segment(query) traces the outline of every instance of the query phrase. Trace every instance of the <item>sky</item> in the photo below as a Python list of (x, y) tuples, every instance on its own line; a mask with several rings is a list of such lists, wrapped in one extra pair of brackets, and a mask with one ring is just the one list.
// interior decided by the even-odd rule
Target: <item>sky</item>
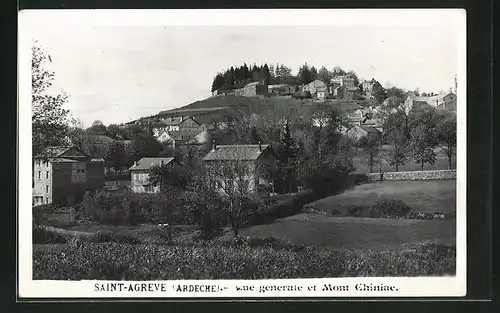
[(51, 56), (52, 62), (46, 66), (55, 72), (55, 80), (50, 92), (64, 91), (71, 97), (65, 107), (87, 127), (95, 120), (100, 120), (106, 125), (113, 123), (122, 123), (170, 109), (183, 106), (211, 95), (210, 88), (215, 74), (232, 66), (247, 64), (285, 64), (296, 74), (299, 67), (306, 62), (318, 68), (325, 65), (329, 70), (336, 66), (355, 71), (361, 79), (376, 78), (383, 86), (395, 86), (410, 90), (418, 88), (422, 92), (438, 92), (453, 87), (457, 71), (458, 41), (455, 25), (443, 23), (439, 25), (403, 25), (399, 26), (383, 25), (276, 25), (264, 26), (260, 25), (200, 26), (170, 25), (96, 26), (79, 24), (59, 26), (52, 24), (38, 27), (33, 31), (33, 36), (45, 52)]

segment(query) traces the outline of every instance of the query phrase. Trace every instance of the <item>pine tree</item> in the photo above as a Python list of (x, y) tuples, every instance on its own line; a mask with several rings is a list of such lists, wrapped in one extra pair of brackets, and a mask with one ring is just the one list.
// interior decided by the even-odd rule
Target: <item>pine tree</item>
[(312, 76), (311, 71), (307, 63), (304, 64), (304, 65), (299, 68), (298, 77), (301, 83), (303, 84), (307, 84), (311, 82), (312, 80)]
[(283, 130), (278, 154), (279, 154), (279, 160), (281, 165), (282, 171), (282, 179), (286, 184), (290, 193), (292, 192), (292, 187), (294, 180), (294, 164), (293, 160), (296, 153), (295, 144), (290, 130), (289, 121), (287, 120), (284, 126)]
[(265, 81), (268, 85), (269, 83), (270, 77), (271, 77), (269, 68), (267, 64), (265, 64), (261, 69), (261, 79)]

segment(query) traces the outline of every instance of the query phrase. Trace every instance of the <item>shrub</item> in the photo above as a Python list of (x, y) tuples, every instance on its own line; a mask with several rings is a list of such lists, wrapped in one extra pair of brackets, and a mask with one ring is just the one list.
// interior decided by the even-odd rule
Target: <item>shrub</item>
[(33, 206), (32, 209), (32, 216), (33, 226), (38, 226), (45, 223), (46, 219), (45, 215), (54, 211), (54, 209), (53, 205), (49, 204), (43, 204), (45, 205)]
[(190, 223), (189, 216), (186, 212), (186, 208), (188, 204), (186, 195), (181, 192), (173, 191), (168, 193), (148, 194), (137, 194), (130, 191), (112, 192), (112, 193), (100, 191), (93, 193), (87, 192), (82, 203), (83, 212), (94, 221), (105, 224), (116, 225), (136, 225), (142, 223), (160, 223), (179, 224)]
[(281, 200), (274, 202), (268, 203), (260, 202), (265, 207), (261, 207), (261, 210), (254, 211), (252, 215), (247, 217), (247, 224), (252, 224), (252, 225), (269, 223), (276, 219), (285, 217), (301, 213), (305, 205), (317, 199), (315, 193), (309, 190), (305, 190), (307, 191), (300, 192)]
[(339, 165), (335, 165), (334, 167), (330, 167), (324, 166), (313, 170), (311, 174), (303, 178), (303, 184), (305, 188), (312, 191), (316, 194), (318, 198), (344, 190), (350, 184), (352, 180), (349, 175), (349, 170)]
[(32, 232), (32, 236), (33, 244), (39, 244), (60, 243), (66, 243), (68, 240), (67, 236), (59, 232), (54, 231), (50, 231), (44, 228), (38, 227), (33, 227)]
[(391, 218), (402, 217), (406, 215), (411, 211), (410, 207), (406, 205), (403, 201), (395, 199), (381, 199), (375, 203), (372, 207), (371, 212), (371, 217), (386, 218)]

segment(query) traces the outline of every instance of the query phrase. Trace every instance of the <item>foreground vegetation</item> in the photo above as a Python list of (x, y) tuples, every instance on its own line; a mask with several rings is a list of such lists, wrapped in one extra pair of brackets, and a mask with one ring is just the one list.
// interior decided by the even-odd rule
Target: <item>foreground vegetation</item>
[(206, 242), (190, 245), (156, 245), (113, 243), (90, 243), (84, 241), (67, 245), (34, 245), (33, 254), (33, 279), (75, 280), (90, 279), (123, 280), (164, 280), (187, 279), (271, 279), (333, 277), (368, 276), (439, 276), (455, 274), (455, 248), (429, 243), (413, 249), (388, 250), (384, 251), (354, 251), (343, 249), (308, 247), (283, 243), (267, 239), (247, 240), (238, 238), (229, 242)]

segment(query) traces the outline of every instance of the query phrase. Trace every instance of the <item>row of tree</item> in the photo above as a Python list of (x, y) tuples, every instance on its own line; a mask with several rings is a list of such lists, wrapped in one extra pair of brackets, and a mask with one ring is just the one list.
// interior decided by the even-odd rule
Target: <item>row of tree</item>
[[(422, 171), (425, 164), (433, 165), (437, 160), (436, 147), (442, 149), (448, 159), (448, 163), (449, 169), (452, 169), (452, 158), (455, 152), (457, 139), (456, 131), (457, 127), (455, 113), (434, 108), (428, 105), (412, 108), (408, 113), (403, 109), (396, 109), (395, 111), (390, 108), (386, 108), (387, 111), (378, 112), (385, 121), (383, 126), (384, 132), (381, 137), (373, 138), (366, 137), (357, 143), (358, 146), (363, 148), (367, 154), (367, 162), (370, 167), (370, 172), (373, 172), (373, 167), (377, 162), (380, 167), (379, 171), (382, 172), (382, 162), (384, 160), (397, 171), (411, 159), (416, 163), (420, 165)], [(389, 146), (389, 150), (384, 154), (382, 150), (382, 145)]]
[(329, 70), (323, 65), (319, 70), (314, 66), (311, 66), (306, 63), (299, 67), (297, 75), (292, 75), (292, 69), (282, 64), (270, 65), (266, 64), (259, 66), (255, 64), (249, 67), (246, 63), (238, 67), (232, 67), (216, 74), (213, 80), (211, 90), (213, 92), (217, 90), (229, 90), (243, 87), (250, 82), (263, 81), (269, 84), (290, 84), (294, 85), (307, 84), (317, 79), (321, 80), (326, 83), (329, 83), (331, 79), (336, 76), (348, 74), (354, 78), (357, 86), (359, 83), (359, 79), (354, 71), (347, 72), (339, 67)]

